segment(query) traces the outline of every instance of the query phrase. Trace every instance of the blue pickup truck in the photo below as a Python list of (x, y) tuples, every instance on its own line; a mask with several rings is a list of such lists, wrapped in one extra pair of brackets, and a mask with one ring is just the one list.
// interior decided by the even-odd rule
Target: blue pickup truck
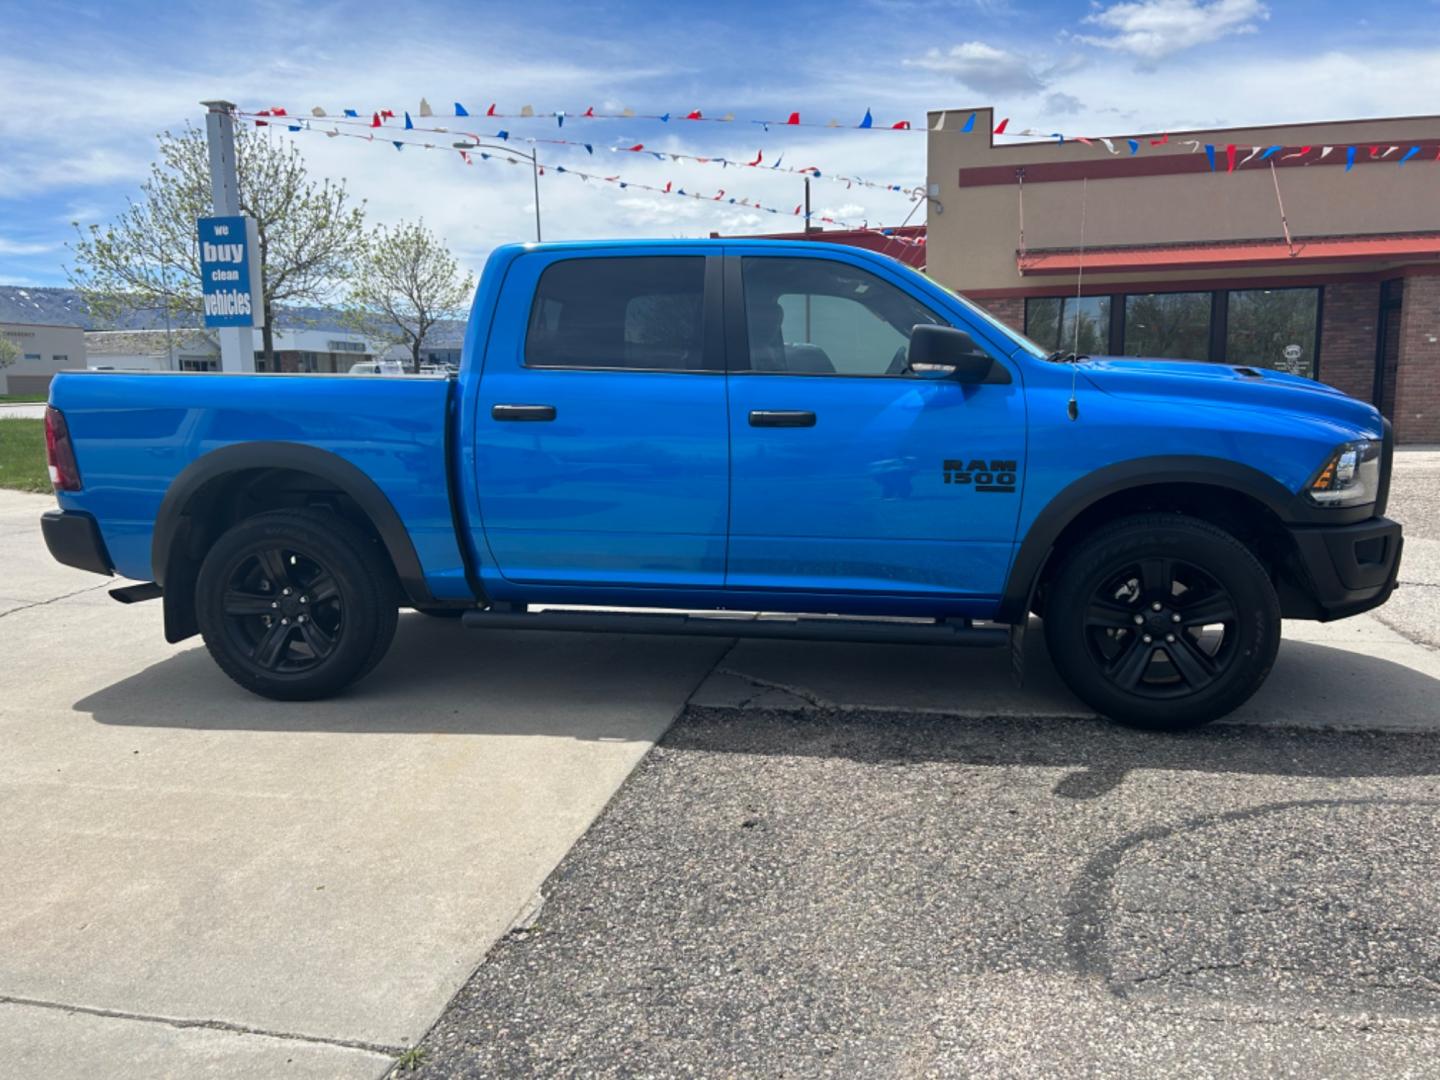
[[(142, 582), (113, 591), (120, 601), (162, 598), (169, 642), (201, 634), (216, 663), (241, 686), (276, 699), (330, 696), (365, 675), (385, 656), (402, 606), (479, 628), (600, 630), (1012, 647), (1013, 656), (1033, 613), (1062, 677), (1094, 710), (1127, 724), (1168, 730), (1199, 724), (1235, 709), (1263, 683), (1277, 655), (1282, 618), (1333, 620), (1378, 606), (1395, 589), (1402, 529), (1384, 516), (1394, 443), (1376, 409), (1305, 378), (1236, 365), (1051, 355), (961, 297), (880, 254), (818, 243), (715, 240), (517, 245), (496, 249), (482, 274), (456, 378), (66, 372), (52, 382), (47, 445), (59, 506), (41, 522), (52, 555), (63, 563)], [(749, 621), (707, 613), (768, 612)]]

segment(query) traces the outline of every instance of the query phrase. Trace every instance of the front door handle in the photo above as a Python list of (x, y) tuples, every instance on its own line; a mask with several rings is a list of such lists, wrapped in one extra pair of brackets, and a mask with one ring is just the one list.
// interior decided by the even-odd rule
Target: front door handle
[(556, 417), (556, 407), (551, 405), (494, 404), (491, 411), (492, 418), (498, 421), (553, 421)]
[(754, 410), (749, 413), (749, 422), (752, 427), (814, 427), (816, 423), (816, 415), (813, 411), (793, 410)]

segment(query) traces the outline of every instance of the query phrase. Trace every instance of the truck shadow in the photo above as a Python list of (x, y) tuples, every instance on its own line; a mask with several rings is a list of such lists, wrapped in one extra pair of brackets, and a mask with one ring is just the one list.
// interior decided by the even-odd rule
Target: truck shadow
[[(1005, 690), (1004, 715), (980, 716), (963, 691), (968, 679), (987, 700), (998, 700), (1009, 679), (1006, 658), (997, 651), (959, 650), (955, 700), (970, 716), (902, 707), (917, 678), (936, 679), (935, 647), (804, 645), (809, 657), (794, 654), (802, 683), (808, 671), (866, 666), (866, 700), (902, 703), (882, 711), (800, 703), (798, 707), (690, 705), (665, 738), (665, 745), (726, 753), (841, 757), (888, 766), (928, 763), (1062, 768), (1053, 793), (1067, 799), (1099, 799), (1135, 770), (1152, 769), (1338, 778), (1431, 775), (1440, 725), (1440, 680), (1386, 659), (1313, 643), (1289, 641), (1284, 647), (1272, 703), (1296, 713), (1289, 686), (1315, 673), (1337, 673), (1312, 691), (1328, 717), (1344, 717), (1353, 727), (1386, 715), (1386, 701), (1409, 702), (1407, 719), (1416, 725), (1414, 702), (1434, 702), (1435, 730), (1320, 732), (1264, 723), (1270, 709), (1261, 696), (1233, 721), (1178, 736), (1132, 731), (1086, 716), (1077, 702), (1070, 717), (1053, 690)], [(333, 700), (299, 704), (267, 701), (240, 690), (219, 672), (202, 647), (189, 648), (76, 702), (73, 708), (106, 725), (266, 732), (431, 733), (651, 740), (727, 653), (729, 640), (530, 632), (475, 632), (417, 615), (406, 615), (385, 663), (350, 692)], [(1334, 699), (1341, 686), (1358, 687), (1344, 703)], [(1031, 702), (1039, 716), (1024, 715)]]

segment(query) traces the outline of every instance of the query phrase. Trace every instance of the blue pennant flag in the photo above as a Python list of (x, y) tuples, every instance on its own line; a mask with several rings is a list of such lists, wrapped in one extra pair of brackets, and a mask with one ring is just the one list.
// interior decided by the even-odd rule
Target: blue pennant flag
[(1277, 145), (1267, 148), (1260, 156), (1259, 160), (1263, 161), (1267, 159), (1280, 151), (1282, 147)]
[(679, 188), (676, 193), (681, 196), (683, 196), (687, 194), (683, 188)]
[(1402, 165), (1419, 154), (1420, 150), (1420, 146), (1412, 146), (1404, 156), (1400, 160), (1397, 164)]
[(404, 114), (404, 128), (407, 130), (411, 130), (414, 126), (409, 113), (407, 110)]
[(1137, 140), (1131, 139), (1128, 142), (1132, 157), (1139, 152), (1140, 144)]
[(565, 117), (565, 113), (562, 111), (557, 111), (555, 115), (557, 120), (557, 127), (563, 128)]
[(871, 111), (867, 108), (864, 117), (858, 126), (862, 129), (868, 129), (873, 127), (873, 121)]
[(1206, 144), (1205, 149), (1209, 164), (1210, 169), (1213, 173), (1216, 169), (1216, 157), (1214, 145)]
[(564, 173), (567, 171), (564, 166), (558, 164), (555, 168), (558, 173)]
[(348, 109), (344, 109), (344, 116), (358, 118), (358, 112), (354, 109)]
[(1058, 144), (1063, 146), (1065, 142), (1065, 136), (1061, 133), (1057, 132), (1055, 133), (1051, 133), (1051, 137), (1058, 138)]
[(659, 116), (659, 120), (663, 122), (669, 122), (670, 118), (670, 114), (668, 112)]
[(455, 111), (454, 115), (457, 117), (467, 117), (470, 115), (461, 103), (455, 101), (454, 106)]
[(293, 125), (289, 125), (288, 130), (292, 132), (301, 131), (301, 126), (297, 124)]
[(593, 145), (585, 142), (584, 146), (588, 154), (593, 155)]
[(1357, 155), (1357, 148), (1353, 146), (1347, 148), (1347, 160), (1345, 168), (1346, 173), (1350, 171), (1355, 163)]
[(502, 129), (497, 132), (497, 137), (503, 141), (508, 141), (509, 137), (509, 131)]
[(973, 131), (976, 120), (977, 114), (972, 112), (961, 129), (961, 133), (969, 133)]
[(628, 182), (621, 181), (618, 186), (622, 189), (628, 188)]
[(403, 142), (398, 141), (394, 141), (393, 144), (396, 147), (397, 151), (403, 150)]

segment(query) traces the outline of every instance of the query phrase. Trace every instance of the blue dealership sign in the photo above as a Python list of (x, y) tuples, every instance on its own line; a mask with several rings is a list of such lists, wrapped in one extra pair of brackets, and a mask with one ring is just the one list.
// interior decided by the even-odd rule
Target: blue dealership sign
[(243, 215), (198, 218), (204, 322), (207, 327), (258, 327), (263, 325), (264, 317), (257, 232), (254, 219)]

